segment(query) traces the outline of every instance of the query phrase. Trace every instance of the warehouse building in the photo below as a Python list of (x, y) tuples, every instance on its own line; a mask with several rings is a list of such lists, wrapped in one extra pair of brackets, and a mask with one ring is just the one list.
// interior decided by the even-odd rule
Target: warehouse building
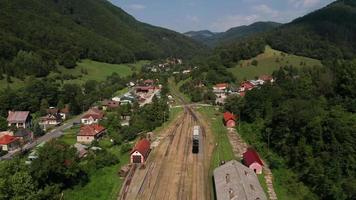
[(228, 162), (214, 170), (214, 177), (216, 196), (216, 200), (268, 200), (264, 192), (254, 171), (245, 166), (239, 162), (235, 160)]

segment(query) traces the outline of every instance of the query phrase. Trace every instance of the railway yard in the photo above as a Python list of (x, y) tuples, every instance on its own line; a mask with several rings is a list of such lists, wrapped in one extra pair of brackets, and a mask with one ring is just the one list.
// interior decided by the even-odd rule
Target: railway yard
[[(185, 106), (184, 111), (168, 128), (155, 135), (153, 140), (159, 141), (158, 147), (153, 148), (147, 161), (143, 167), (133, 167), (127, 178), (119, 199), (180, 199), (211, 199), (211, 181), (209, 178), (209, 168), (214, 145), (213, 140), (206, 125), (199, 120), (199, 114), (191, 107)], [(199, 151), (196, 155), (192, 153), (192, 143), (193, 127), (197, 125), (201, 127), (201, 134), (199, 144)]]

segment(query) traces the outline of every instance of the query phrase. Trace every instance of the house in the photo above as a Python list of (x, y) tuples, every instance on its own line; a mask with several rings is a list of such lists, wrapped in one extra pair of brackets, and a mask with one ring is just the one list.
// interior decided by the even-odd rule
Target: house
[(254, 85), (249, 81), (247, 81), (243, 82), (240, 86), (240, 92), (243, 92), (251, 90), (256, 86)]
[(235, 127), (236, 123), (236, 116), (233, 114), (229, 112), (225, 112), (223, 116), (225, 126), (229, 128), (231, 128)]
[(65, 107), (59, 110), (59, 114), (61, 115), (63, 121), (64, 120), (65, 120), (69, 117), (70, 113), (70, 108), (68, 104), (66, 104)]
[(120, 106), (120, 102), (111, 100), (107, 100), (107, 99), (102, 102), (102, 107), (104, 111), (110, 109), (114, 109), (119, 107)]
[(12, 151), (20, 147), (20, 143), (19, 139), (13, 136), (9, 135), (2, 135), (4, 136), (0, 137), (0, 146), (1, 146), (3, 151)]
[(148, 86), (154, 86), (152, 85), (156, 82), (154, 80), (148, 79), (142, 82), (145, 84), (143, 85)]
[(229, 85), (230, 84), (225, 83), (221, 83), (219, 84), (215, 84), (217, 85), (213, 86), (213, 92), (216, 93), (223, 93), (227, 92)]
[(150, 142), (146, 139), (142, 139), (137, 143), (131, 152), (131, 163), (136, 164), (140, 164), (144, 163), (147, 159), (148, 155), (150, 151)]
[(28, 111), (9, 111), (7, 120), (8, 124), (9, 127), (13, 126), (17, 128), (29, 128), (31, 123), (30, 112)]
[(25, 144), (33, 141), (34, 137), (34, 136), (33, 132), (27, 129), (20, 128), (18, 129), (14, 132), (12, 133), (12, 137), (13, 136), (19, 139), (20, 143)]
[(91, 108), (82, 116), (81, 121), (82, 124), (90, 125), (91, 124), (97, 123), (104, 118), (104, 113), (100, 110), (97, 108)]
[(232, 160), (218, 167), (214, 170), (213, 175), (216, 193), (216, 199), (219, 200), (267, 200), (265, 192), (260, 184), (256, 174), (250, 169), (245, 166), (236, 160)]
[(270, 75), (261, 75), (259, 78), (259, 80), (261, 80), (265, 82), (266, 83), (273, 83), (274, 81), (273, 77)]
[(56, 126), (61, 124), (63, 120), (62, 121), (62, 116), (61, 116), (58, 111), (57, 113), (50, 113), (45, 116), (40, 118), (40, 122), (38, 123), (44, 128), (42, 129), (46, 130), (50, 127)]
[(60, 115), (61, 119), (64, 120), (69, 117), (69, 106), (67, 103), (64, 108), (60, 109), (54, 108), (56, 107), (51, 107), (48, 109), (47, 110), (47, 115), (51, 115), (55, 116), (56, 115)]
[(245, 153), (243, 153), (243, 161), (245, 165), (251, 169), (257, 174), (262, 174), (263, 163), (258, 154), (254, 149), (250, 148), (249, 147)]
[(137, 86), (135, 89), (136, 93), (147, 93), (152, 92), (156, 89), (155, 88), (154, 86)]
[(81, 127), (79, 132), (77, 136), (77, 142), (79, 143), (83, 143), (88, 144), (95, 140), (96, 140), (102, 136), (105, 132), (106, 129), (102, 126), (97, 124), (93, 124), (89, 125), (85, 125)]

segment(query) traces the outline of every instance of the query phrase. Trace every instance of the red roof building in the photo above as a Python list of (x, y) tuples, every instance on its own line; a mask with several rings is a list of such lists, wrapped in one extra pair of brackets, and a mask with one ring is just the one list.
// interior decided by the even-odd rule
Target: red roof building
[(225, 126), (229, 128), (232, 128), (236, 126), (236, 116), (233, 114), (229, 112), (225, 112), (223, 116)]
[(144, 163), (146, 160), (150, 151), (150, 143), (147, 139), (143, 139), (137, 142), (137, 143), (131, 152), (131, 163)]
[(142, 92), (147, 93), (151, 91), (154, 91), (155, 89), (155, 87), (153, 86), (138, 86), (135, 88), (137, 93)]
[(243, 155), (244, 164), (251, 169), (255, 171), (256, 174), (261, 174), (262, 172), (262, 168), (264, 164), (263, 163), (258, 154), (254, 149), (250, 148), (247, 149), (247, 150)]
[(2, 135), (4, 136), (0, 137), (0, 146), (1, 146), (3, 151), (11, 151), (19, 147), (19, 139), (16, 137), (9, 135)]
[(255, 86), (251, 83), (252, 82), (247, 81), (243, 82), (240, 86), (240, 91), (242, 92), (252, 90)]
[(77, 136), (77, 142), (82, 143), (91, 143), (92, 141), (97, 139), (102, 136), (106, 129), (102, 126), (97, 124), (93, 124), (89, 125), (85, 125), (80, 128), (80, 131)]

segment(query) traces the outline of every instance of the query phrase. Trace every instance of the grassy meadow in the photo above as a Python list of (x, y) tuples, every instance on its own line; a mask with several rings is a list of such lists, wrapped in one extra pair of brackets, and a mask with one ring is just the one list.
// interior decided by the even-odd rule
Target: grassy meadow
[[(275, 50), (268, 46), (266, 46), (265, 52), (251, 59), (247, 60), (240, 61), (235, 67), (228, 69), (238, 80), (238, 81), (242, 81), (246, 79), (252, 79), (258, 76), (265, 74), (272, 74), (274, 71), (279, 69), (280, 67), (289, 66), (291, 65), (295, 67), (303, 67), (322, 66), (321, 62), (318, 60), (310, 58), (299, 56), (289, 54), (276, 50)], [(256, 60), (258, 62), (257, 66), (252, 65), (252, 60)]]
[[(121, 76), (121, 77), (125, 77), (129, 76), (134, 72), (139, 72), (142, 66), (149, 63), (149, 61), (139, 61), (135, 63), (121, 64), (111, 64), (94, 61), (86, 59), (78, 62), (76, 67), (72, 69), (67, 69), (62, 66), (58, 66), (57, 71), (55, 72), (51, 72), (48, 76), (49, 78), (53, 78), (57, 80), (64, 79), (62, 83), (76, 83), (81, 84), (89, 80), (103, 81), (104, 80), (113, 73), (115, 72)], [(23, 87), (26, 81), (23, 81), (16, 78), (12, 77), (11, 78), (12, 83), (7, 83), (5, 76), (0, 82), (0, 90), (9, 87), (13, 89), (17, 89)]]

